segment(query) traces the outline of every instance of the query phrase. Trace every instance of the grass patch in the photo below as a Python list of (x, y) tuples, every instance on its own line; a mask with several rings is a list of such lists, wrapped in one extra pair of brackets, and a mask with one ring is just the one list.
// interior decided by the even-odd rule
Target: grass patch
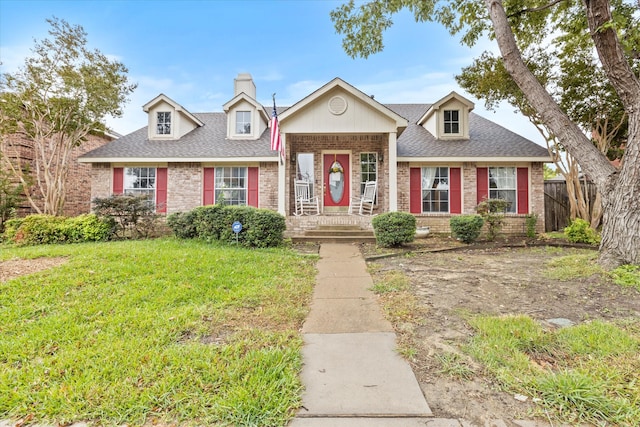
[(441, 354), (436, 354), (435, 356), (440, 366), (440, 370), (439, 372), (453, 377), (460, 380), (469, 380), (473, 378), (475, 374), (473, 370), (463, 359), (459, 354), (448, 352)]
[(155, 240), (16, 248), (4, 247), (0, 259), (66, 256), (70, 262), (53, 269), (0, 283), (0, 419), (34, 414), (34, 422), (66, 424), (87, 419), (103, 425), (140, 425), (151, 420), (179, 423), (281, 426), (292, 417), (300, 402), (301, 338), (298, 331), (306, 315), (314, 277), (314, 258), (301, 256), (283, 249), (255, 250), (162, 238)]
[(580, 251), (579, 253), (551, 259), (547, 264), (547, 268), (545, 272), (545, 276), (551, 279), (560, 280), (569, 280), (579, 278), (584, 278), (589, 277), (595, 274), (604, 274), (604, 271), (596, 262), (598, 254), (594, 251)]
[(610, 275), (616, 284), (627, 287), (632, 287), (640, 291), (640, 265), (623, 265), (610, 272)]
[(640, 346), (640, 323), (636, 320), (619, 325), (596, 321), (554, 331), (546, 331), (528, 316), (510, 316), (504, 317), (478, 316), (470, 319), (470, 323), (477, 333), (466, 348), (507, 390), (539, 398), (542, 405), (559, 419), (565, 422), (590, 422), (595, 424), (610, 423), (621, 426), (640, 426), (640, 385), (637, 379), (637, 373), (640, 369), (640, 360), (637, 356)]

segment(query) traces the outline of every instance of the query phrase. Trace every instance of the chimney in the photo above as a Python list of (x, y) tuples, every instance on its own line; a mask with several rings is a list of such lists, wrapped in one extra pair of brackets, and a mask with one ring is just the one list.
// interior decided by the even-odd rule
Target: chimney
[(243, 92), (254, 100), (256, 99), (256, 87), (253, 81), (251, 74), (247, 73), (239, 73), (236, 79), (234, 79), (234, 97)]

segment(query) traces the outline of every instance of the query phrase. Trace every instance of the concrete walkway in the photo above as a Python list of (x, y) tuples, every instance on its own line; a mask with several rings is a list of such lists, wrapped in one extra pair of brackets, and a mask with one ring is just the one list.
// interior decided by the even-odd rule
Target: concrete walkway
[(464, 419), (434, 418), (408, 363), (396, 353), (396, 336), (391, 325), (384, 317), (373, 293), (369, 290), (373, 284), (358, 246), (351, 244), (328, 244), (321, 244), (316, 284), (310, 313), (303, 327), (305, 345), (303, 349), (304, 367), (301, 375), (305, 388), (302, 407), (288, 427), (546, 427), (552, 427), (549, 423), (536, 420), (513, 420), (491, 419), (479, 425)]
[(369, 290), (373, 284), (357, 245), (347, 244), (321, 244), (317, 280), (310, 313), (303, 327), (305, 345), (303, 351), (304, 363), (302, 378), (305, 388), (302, 407), (289, 427), (356, 426), (373, 426), (408, 427), (425, 426), (425, 422), (432, 414), (409, 364), (396, 353), (396, 337), (391, 325), (384, 317), (373, 293)]

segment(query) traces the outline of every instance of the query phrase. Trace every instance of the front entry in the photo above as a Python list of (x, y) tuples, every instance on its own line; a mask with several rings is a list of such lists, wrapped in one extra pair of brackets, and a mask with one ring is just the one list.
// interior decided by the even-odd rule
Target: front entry
[(325, 209), (329, 208), (328, 211), (342, 211), (342, 208), (348, 208), (350, 203), (350, 181), (349, 154), (324, 154), (323, 159), (323, 177), (324, 189), (323, 200)]

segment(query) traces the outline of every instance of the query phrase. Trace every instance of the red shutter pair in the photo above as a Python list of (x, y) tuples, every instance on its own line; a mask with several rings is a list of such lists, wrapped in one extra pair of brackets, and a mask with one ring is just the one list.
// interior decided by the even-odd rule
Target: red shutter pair
[[(167, 199), (167, 168), (156, 168), (156, 211), (159, 213), (166, 213), (167, 211), (166, 205)], [(124, 168), (113, 168), (113, 194), (123, 194), (124, 190)]]
[[(516, 174), (517, 184), (516, 192), (517, 202), (517, 214), (525, 214), (529, 213), (528, 182), (528, 168), (517, 168)], [(489, 196), (489, 185), (488, 168), (477, 168), (477, 204)]]
[[(215, 168), (204, 168), (204, 173), (203, 180), (204, 178), (203, 193), (203, 206), (215, 204)], [(248, 167), (248, 179), (247, 202), (247, 206), (258, 207), (258, 167)]]
[[(462, 193), (461, 172), (461, 168), (449, 168), (449, 191), (450, 213), (453, 214), (459, 214), (462, 212), (461, 199)], [(418, 214), (422, 213), (422, 181), (421, 168), (410, 168), (410, 213)]]

